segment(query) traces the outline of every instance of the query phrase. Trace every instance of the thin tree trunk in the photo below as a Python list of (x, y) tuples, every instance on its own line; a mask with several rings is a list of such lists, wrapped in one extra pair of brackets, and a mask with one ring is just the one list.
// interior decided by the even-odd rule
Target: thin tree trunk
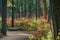
[(40, 18), (40, 0), (36, 0), (36, 19), (39, 18)]
[(6, 10), (7, 0), (2, 0), (2, 13), (1, 11), (2, 15), (2, 31), (0, 31), (4, 34), (2, 35), (6, 35), (7, 29), (6, 19), (7, 13), (6, 15)]
[(31, 18), (32, 11), (31, 8), (31, 1), (33, 0), (29, 0), (29, 18)]
[(40, 4), (40, 0), (38, 0), (38, 18), (40, 18), (41, 14), (41, 9)]
[(36, 19), (37, 21), (38, 10), (38, 0), (34, 1), (36, 2)]
[(20, 18), (20, 13), (18, 5), (19, 6), (18, 4), (18, 0), (16, 0), (16, 10), (17, 18)]
[(2, 0), (0, 0), (0, 15), (1, 17), (1, 13), (2, 5)]
[(46, 0), (43, 0), (43, 16), (46, 20)]
[(27, 14), (26, 10), (27, 12), (26, 7), (26, 0), (24, 0), (24, 17), (26, 17), (26, 12)]
[(21, 8), (22, 12), (21, 10), (22, 16), (23, 18), (24, 11), (24, 7), (23, 0), (19, 0), (22, 2)]
[(14, 1), (12, 0), (12, 27), (14, 27)]

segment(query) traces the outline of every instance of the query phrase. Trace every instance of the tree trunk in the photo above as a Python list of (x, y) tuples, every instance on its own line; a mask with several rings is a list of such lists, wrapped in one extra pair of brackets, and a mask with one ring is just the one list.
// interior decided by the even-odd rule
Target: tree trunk
[(1, 13), (2, 5), (1, 7), (2, 4), (2, 0), (0, 0), (0, 15), (1, 17)]
[(38, 0), (34, 1), (36, 2), (36, 19), (37, 21), (38, 10)]
[(29, 7), (28, 5), (29, 9), (29, 18), (31, 18), (32, 11), (31, 8), (31, 1), (33, 0), (29, 0)]
[(16, 0), (16, 10), (17, 18), (20, 18), (20, 13), (18, 5), (19, 6), (18, 4), (18, 0)]
[(14, 1), (12, 0), (12, 27), (14, 27)]
[(6, 15), (6, 10), (7, 0), (2, 0), (2, 13), (1, 11), (2, 15), (2, 31), (0, 31), (4, 34), (2, 35), (6, 35), (7, 29), (6, 19), (7, 13)]
[(38, 10), (38, 15), (37, 15), (39, 19), (40, 17), (41, 11), (40, 4), (40, 0), (36, 0), (38, 1), (37, 4), (38, 2), (37, 8), (38, 6), (37, 12)]
[(60, 33), (60, 0), (50, 0), (50, 8), (51, 6), (50, 13), (53, 15), (51, 17), (53, 21), (51, 22), (53, 22), (53, 26), (54, 36), (54, 40), (56, 40), (58, 33), (59, 31)]
[(39, 18), (40, 18), (40, 10), (41, 12), (40, 7), (40, 0), (36, 0), (36, 19)]
[(21, 8), (22, 12), (21, 10), (22, 16), (23, 18), (24, 10), (24, 4), (23, 0), (21, 0), (22, 3)]
[(26, 12), (27, 14), (26, 10), (27, 12), (26, 7), (26, 1), (28, 0), (24, 0), (24, 17), (26, 17)]
[(43, 0), (43, 16), (46, 20), (46, 0)]
[(55, 40), (58, 34), (59, 31), (60, 33), (60, 0), (53, 0), (54, 2), (52, 3), (54, 3), (53, 7), (54, 19), (55, 23), (54, 24), (54, 30)]

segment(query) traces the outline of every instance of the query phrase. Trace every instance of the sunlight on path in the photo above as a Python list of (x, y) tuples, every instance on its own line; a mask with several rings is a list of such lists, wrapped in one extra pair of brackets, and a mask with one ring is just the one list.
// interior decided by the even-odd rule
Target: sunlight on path
[(8, 34), (8, 35), (12, 36), (10, 35), (15, 36), (13, 35), (17, 36), (15, 35), (24, 36), (28, 36), (32, 34)]
[(8, 35), (0, 39), (1, 40), (28, 40), (28, 36), (31, 34), (32, 34), (32, 32), (20, 31), (8, 31), (7, 34)]

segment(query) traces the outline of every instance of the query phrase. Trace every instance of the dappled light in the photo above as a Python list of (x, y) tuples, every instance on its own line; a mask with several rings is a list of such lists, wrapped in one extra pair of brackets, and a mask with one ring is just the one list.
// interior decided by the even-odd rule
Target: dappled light
[(53, 0), (0, 0), (0, 40), (3, 40), (1, 39), (6, 40), (60, 40), (60, 8), (59, 4), (60, 2), (56, 0), (55, 1)]

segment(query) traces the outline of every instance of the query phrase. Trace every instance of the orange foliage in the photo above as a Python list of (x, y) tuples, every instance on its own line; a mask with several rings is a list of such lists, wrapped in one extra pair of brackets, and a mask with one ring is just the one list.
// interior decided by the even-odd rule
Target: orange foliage
[(37, 30), (32, 34), (36, 37), (42, 37), (40, 36), (44, 35), (44, 30), (42, 29), (38, 30)]
[(22, 19), (24, 23), (27, 23), (33, 21), (27, 17), (23, 17), (23, 19)]
[(48, 20), (43, 17), (41, 17), (40, 20), (42, 22), (47, 22)]
[[(27, 23), (32, 21), (32, 20), (26, 17), (21, 18), (23, 19), (14, 19), (14, 25), (17, 25), (21, 23)], [(12, 19), (11, 18), (7, 18), (7, 25), (11, 25), (12, 23)]]
[(17, 20), (16, 18), (14, 21), (14, 25), (20, 24), (21, 22), (21, 20), (19, 19)]
[(45, 35), (44, 32), (48, 29), (50, 28), (50, 23), (48, 23), (48, 20), (43, 17), (41, 17), (41, 18), (37, 20), (37, 24), (38, 28), (37, 26), (37, 31), (35, 31), (33, 35), (36, 37), (40, 37)]
[(7, 18), (7, 23), (10, 27), (11, 23), (12, 23), (11, 18)]

